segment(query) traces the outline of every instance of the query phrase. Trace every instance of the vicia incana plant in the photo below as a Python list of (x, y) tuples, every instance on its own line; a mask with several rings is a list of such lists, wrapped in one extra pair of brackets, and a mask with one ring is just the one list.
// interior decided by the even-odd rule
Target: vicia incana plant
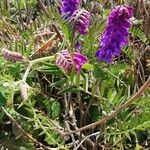
[[(50, 0), (34, 0), (8, 1), (2, 0), (0, 12), (0, 48), (2, 49), (0, 57), (0, 148), (5, 142), (4, 137), (6, 137), (6, 143), (4, 146), (9, 149), (8, 145), (8, 138), (14, 137), (15, 150), (21, 148), (16, 148), (18, 133), (22, 136), (22, 132), (27, 138), (22, 137), (24, 146), (24, 138), (31, 143), (26, 144), (23, 149), (44, 149), (49, 150), (53, 149), (57, 150), (61, 149), (65, 150), (104, 149), (140, 149), (140, 145), (145, 150), (147, 146), (143, 141), (148, 144), (149, 140), (150, 118), (150, 92), (148, 89), (150, 85), (150, 81), (147, 62), (146, 58), (149, 51), (149, 44), (145, 33), (148, 29), (143, 30), (144, 24), (139, 25), (138, 16), (141, 10), (135, 16), (135, 21), (132, 7), (123, 4), (128, 1), (122, 0), (117, 0), (117, 4), (113, 1), (91, 0), (56, 0), (54, 5), (49, 5)], [(145, 3), (144, 14), (147, 7), (146, 2), (141, 0), (143, 7)], [(102, 32), (102, 36), (100, 42), (98, 38)], [(115, 63), (114, 59), (120, 56)], [(130, 38), (130, 44), (128, 44), (128, 38)], [(133, 23), (138, 21), (138, 25)], [(18, 143), (22, 146), (20, 140)], [(102, 61), (106, 63), (98, 63)], [(10, 132), (6, 129), (10, 128)], [(121, 5), (117, 6), (118, 2)], [(94, 58), (94, 53), (97, 59)], [(14, 124), (16, 127), (14, 131)], [(11, 150), (13, 145), (11, 143)], [(148, 23), (145, 19), (144, 22)], [(132, 22), (131, 26), (130, 18)]]
[(74, 52), (73, 57), (74, 62), (75, 64), (75, 68), (76, 72), (78, 72), (79, 73), (81, 69), (81, 68), (87, 61), (87, 57), (79, 52)]
[(71, 71), (74, 65), (74, 64), (73, 60), (71, 56), (67, 50), (63, 50), (59, 52), (58, 52), (56, 56), (56, 64), (61, 68), (65, 70), (68, 75)]

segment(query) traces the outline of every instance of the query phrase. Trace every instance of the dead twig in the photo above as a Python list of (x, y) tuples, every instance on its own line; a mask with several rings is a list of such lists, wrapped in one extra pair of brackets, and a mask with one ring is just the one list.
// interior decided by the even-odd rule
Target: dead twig
[(63, 38), (59, 30), (55, 24), (52, 24), (52, 25), (54, 29), (57, 34), (57, 35), (61, 42), (63, 42)]
[[(69, 104), (68, 104), (70, 101), (70, 94), (68, 97), (69, 97), (67, 101), (67, 95), (65, 94), (64, 94), (65, 108), (65, 121), (64, 121), (66, 128), (67, 132), (71, 132), (71, 130), (67, 119), (69, 114)], [(71, 138), (73, 143), (74, 148), (76, 148), (75, 138), (73, 134), (71, 134)]]
[(86, 139), (88, 139), (93, 136), (100, 134), (100, 132), (95, 132), (97, 133), (93, 133), (89, 135), (84, 137), (83, 139), (74, 150), (78, 150), (78, 149)]

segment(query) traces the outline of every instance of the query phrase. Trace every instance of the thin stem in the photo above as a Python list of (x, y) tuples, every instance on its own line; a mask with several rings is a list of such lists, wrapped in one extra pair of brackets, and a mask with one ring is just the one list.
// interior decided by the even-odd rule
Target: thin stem
[(86, 91), (80, 86), (79, 85), (79, 89), (85, 93), (86, 93), (92, 96), (93, 97), (94, 97), (100, 100), (101, 102), (102, 98), (104, 100), (106, 100), (106, 99), (99, 95), (94, 94), (88, 91)]
[(54, 54), (53, 56), (49, 56), (36, 59), (31, 61), (32, 65), (34, 65), (43, 61), (45, 61), (52, 60), (50, 61), (54, 60), (55, 56)]
[(52, 24), (52, 25), (54, 29), (57, 34), (57, 35), (59, 38), (61, 42), (63, 42), (63, 38), (59, 30), (55, 24)]
[(125, 84), (126, 83), (121, 80), (120, 79), (120, 78), (116, 76), (110, 71), (106, 68), (105, 69), (105, 70), (118, 80), (127, 87), (127, 85)]
[(24, 74), (22, 81), (25, 82), (26, 82), (26, 80), (31, 69), (32, 65), (32, 63), (30, 61), (29, 64)]

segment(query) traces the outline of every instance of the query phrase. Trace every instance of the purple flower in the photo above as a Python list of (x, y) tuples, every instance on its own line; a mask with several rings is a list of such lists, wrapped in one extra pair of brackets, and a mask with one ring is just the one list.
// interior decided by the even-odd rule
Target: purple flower
[(70, 16), (71, 18), (71, 16), (74, 12), (75, 11), (78, 9), (79, 4), (80, 0), (63, 0), (60, 10), (61, 10), (61, 14), (64, 15), (65, 15), (65, 19), (68, 19)]
[(128, 31), (130, 27), (130, 18), (132, 17), (133, 11), (132, 13), (132, 8), (128, 6), (116, 6), (118, 7), (114, 8), (109, 16), (107, 25), (105, 30), (102, 36), (101, 43), (101, 48), (97, 51), (95, 55), (99, 61), (104, 61), (108, 63), (112, 62), (115, 57), (119, 56), (121, 52), (121, 48), (123, 48), (128, 42), (128, 37), (129, 33)]
[(81, 68), (87, 61), (87, 57), (79, 52), (74, 52), (73, 58), (75, 65), (75, 69), (77, 73), (79, 73), (81, 69)]
[(79, 73), (83, 64), (85, 64), (87, 61), (87, 57), (82, 54), (79, 52), (74, 52), (72, 56), (68, 51), (69, 50), (63, 50), (59, 52), (58, 52), (56, 56), (56, 64), (68, 74), (70, 74), (73, 68), (75, 68), (76, 73)]
[(87, 34), (90, 21), (90, 14), (87, 10), (83, 9), (79, 9), (77, 10), (73, 13), (73, 14), (71, 18), (71, 20), (74, 24), (75, 30), (79, 32), (79, 33), (83, 35)]

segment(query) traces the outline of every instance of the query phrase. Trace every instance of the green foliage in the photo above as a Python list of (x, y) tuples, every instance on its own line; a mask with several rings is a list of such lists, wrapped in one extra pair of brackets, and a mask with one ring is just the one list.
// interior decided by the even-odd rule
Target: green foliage
[(147, 38), (145, 34), (141, 29), (134, 27), (132, 29), (131, 27), (131, 32), (135, 38), (137, 37), (144, 43), (148, 42), (147, 41)]

